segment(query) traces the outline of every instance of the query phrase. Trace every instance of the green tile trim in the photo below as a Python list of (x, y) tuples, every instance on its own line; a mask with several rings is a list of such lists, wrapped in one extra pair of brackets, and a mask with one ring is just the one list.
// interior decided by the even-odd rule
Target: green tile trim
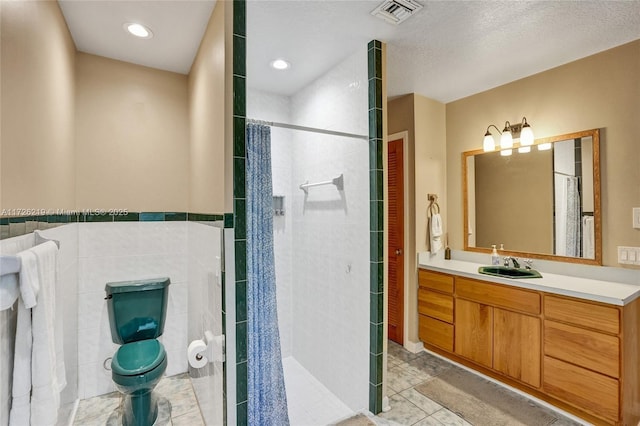
[(187, 220), (189, 221), (206, 222), (212, 222), (221, 221), (225, 218), (223, 214), (214, 214), (192, 213), (188, 213), (187, 216)]
[(237, 404), (239, 405), (244, 402), (246, 402), (248, 398), (247, 375), (247, 367), (248, 369), (247, 361), (236, 364), (237, 380), (236, 388), (237, 390)]
[(100, 213), (94, 214), (90, 213), (86, 213), (82, 215), (81, 221), (84, 222), (114, 222), (114, 216), (107, 213)]
[(383, 317), (385, 308), (384, 303), (384, 195), (383, 158), (384, 140), (383, 129), (382, 56), (382, 42), (375, 40), (368, 42), (368, 77), (369, 157), (370, 179), (370, 311), (369, 404), (369, 411), (376, 415), (382, 411), (382, 383), (384, 326)]
[[(96, 213), (88, 213), (86, 211), (76, 214), (63, 214), (32, 216), (8, 216), (0, 217), (0, 226), (8, 226), (11, 224), (17, 224), (33, 222), (61, 225), (73, 223), (98, 223), (121, 222), (143, 222), (166, 221), (185, 221), (214, 222), (226, 220), (225, 227), (229, 228), (233, 227), (233, 216), (231, 213), (223, 214), (210, 214), (179, 212), (122, 212), (122, 214), (104, 213), (100, 212)], [(25, 227), (24, 233), (20, 234), (5, 235), (3, 238), (0, 234), (0, 239), (6, 239), (16, 237), (33, 231), (33, 229), (27, 231)]]
[(370, 292), (370, 322), (376, 324), (383, 322), (383, 305), (384, 301), (383, 292), (376, 293)]
[(188, 214), (184, 212), (166, 212), (165, 215), (165, 221), (187, 221)]
[(128, 212), (127, 214), (115, 216), (114, 219), (115, 222), (131, 222), (131, 221), (135, 222), (139, 221), (139, 213), (135, 212)]
[(233, 186), (234, 198), (240, 198), (244, 199), (246, 195), (246, 162), (244, 157), (233, 157)]
[(236, 322), (238, 323), (247, 321), (247, 281), (236, 281), (236, 304), (235, 302), (236, 310)]
[(233, 157), (240, 157), (244, 158), (246, 155), (245, 145), (246, 131), (246, 118), (234, 116), (233, 119), (234, 126), (233, 131)]
[(241, 62), (246, 58), (246, 38), (243, 36), (233, 34), (233, 75), (245, 77), (245, 68)]
[(239, 75), (233, 75), (233, 115), (241, 117), (245, 116), (246, 112), (246, 77)]
[(232, 107), (233, 119), (233, 134), (232, 138), (233, 148), (233, 214), (225, 214), (224, 223), (225, 228), (234, 228), (234, 240), (236, 293), (235, 300), (237, 317), (235, 324), (237, 338), (243, 336), (243, 343), (236, 343), (237, 352), (236, 367), (236, 425), (248, 425), (247, 399), (248, 395), (248, 380), (246, 356), (247, 350), (246, 332), (247, 326), (246, 320), (247, 316), (246, 281), (247, 270), (246, 219), (246, 92), (246, 0), (233, 0), (233, 62), (232, 66), (233, 74), (233, 103)]
[(247, 337), (247, 327), (248, 325), (246, 321), (236, 323), (236, 363), (247, 362), (247, 346), (248, 342)]
[(369, 383), (369, 411), (373, 413), (378, 413), (382, 412), (382, 384), (374, 385), (376, 384)]
[[(233, 34), (235, 35), (246, 36), (246, 0), (234, 0), (233, 5)], [(244, 62), (245, 58), (242, 58), (243, 63)]]
[(247, 252), (247, 244), (246, 240), (236, 240), (234, 244), (235, 246), (235, 255), (236, 277), (236, 282), (242, 281), (246, 281), (247, 262), (246, 264)]
[(237, 413), (236, 416), (237, 426), (247, 426), (248, 424), (248, 403), (245, 401), (236, 405), (237, 409)]

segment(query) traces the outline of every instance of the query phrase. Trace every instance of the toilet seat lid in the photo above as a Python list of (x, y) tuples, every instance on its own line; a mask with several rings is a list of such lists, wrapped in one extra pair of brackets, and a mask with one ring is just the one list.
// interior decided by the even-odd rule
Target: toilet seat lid
[(116, 374), (128, 376), (139, 375), (149, 371), (155, 368), (162, 362), (166, 355), (163, 345), (157, 339), (149, 339), (129, 343), (122, 345), (113, 356), (111, 364), (112, 372)]

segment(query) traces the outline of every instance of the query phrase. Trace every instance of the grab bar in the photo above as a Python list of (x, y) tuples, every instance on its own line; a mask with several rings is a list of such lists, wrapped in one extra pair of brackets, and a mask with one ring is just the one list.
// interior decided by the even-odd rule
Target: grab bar
[(344, 190), (344, 182), (343, 173), (341, 175), (331, 180), (322, 182), (314, 183), (308, 183), (308, 181), (300, 185), (299, 188), (305, 192), (305, 194), (308, 194), (308, 188), (313, 187), (334, 184), (340, 192)]

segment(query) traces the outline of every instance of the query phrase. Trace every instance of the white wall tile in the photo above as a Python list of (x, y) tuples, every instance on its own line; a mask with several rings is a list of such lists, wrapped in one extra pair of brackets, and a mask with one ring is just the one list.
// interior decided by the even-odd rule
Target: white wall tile
[[(352, 409), (366, 408), (368, 404), (369, 266), (369, 196), (368, 143), (362, 140), (296, 132), (293, 137), (293, 284), (293, 355), (302, 365)], [(297, 124), (367, 135), (367, 77), (366, 54), (364, 50), (355, 54), (291, 98), (292, 121)], [(303, 181), (324, 181), (340, 175), (344, 173), (345, 189), (341, 194), (332, 186), (312, 188), (308, 195), (294, 190)]]

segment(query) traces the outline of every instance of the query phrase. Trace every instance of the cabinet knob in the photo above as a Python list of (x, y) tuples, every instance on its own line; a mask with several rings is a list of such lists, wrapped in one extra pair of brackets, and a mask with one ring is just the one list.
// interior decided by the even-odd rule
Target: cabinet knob
[(403, 251), (401, 248), (399, 248), (395, 250), (396, 257), (397, 256), (398, 256), (402, 255)]

